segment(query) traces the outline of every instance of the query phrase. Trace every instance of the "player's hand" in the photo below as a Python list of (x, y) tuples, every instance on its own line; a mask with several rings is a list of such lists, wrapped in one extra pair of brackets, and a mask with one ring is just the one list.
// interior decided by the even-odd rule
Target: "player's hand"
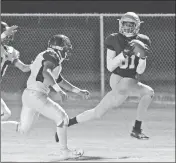
[(80, 92), (78, 93), (81, 97), (82, 96), (83, 99), (88, 99), (90, 95), (90, 92), (86, 90), (80, 90)]
[(138, 53), (138, 55), (135, 55), (138, 57), (142, 59), (146, 59), (151, 52), (149, 46), (145, 44), (144, 48), (143, 46), (145, 53), (140, 54), (142, 53)]
[(62, 89), (60, 92), (59, 90), (60, 97), (61, 95), (62, 102), (66, 101), (68, 98), (67, 92), (66, 94)]
[(32, 69), (33, 61), (33, 59), (29, 65), (30, 71)]
[(128, 47), (127, 45), (123, 51), (124, 57), (128, 57), (126, 56), (131, 57), (133, 54), (134, 56), (134, 51), (133, 51), (135, 47), (131, 44), (128, 45)]
[(146, 43), (144, 48), (146, 52), (146, 56), (144, 57), (147, 57), (151, 52), (151, 51), (148, 45), (147, 46)]
[(15, 30), (19, 27), (15, 25), (12, 26), (7, 28), (7, 30), (3, 32), (6, 36), (9, 36), (17, 32), (17, 30)]

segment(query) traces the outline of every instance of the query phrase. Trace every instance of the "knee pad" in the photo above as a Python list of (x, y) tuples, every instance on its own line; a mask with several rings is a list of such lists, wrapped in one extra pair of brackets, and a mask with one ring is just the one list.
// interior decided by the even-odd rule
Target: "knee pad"
[(69, 118), (67, 114), (65, 112), (65, 116), (63, 120), (64, 121), (64, 125), (66, 125), (66, 127), (69, 123)]
[(151, 88), (150, 90), (149, 88), (148, 95), (150, 95), (151, 98), (155, 97), (154, 96), (154, 90)]
[(61, 120), (59, 120), (58, 124), (57, 122), (57, 127), (61, 127), (66, 126), (69, 124), (69, 118), (67, 114), (65, 113), (63, 113), (62, 116)]
[(154, 90), (150, 87), (148, 86), (146, 90), (145, 88), (143, 93), (142, 91), (141, 97), (146, 96), (150, 96), (152, 99), (154, 96)]

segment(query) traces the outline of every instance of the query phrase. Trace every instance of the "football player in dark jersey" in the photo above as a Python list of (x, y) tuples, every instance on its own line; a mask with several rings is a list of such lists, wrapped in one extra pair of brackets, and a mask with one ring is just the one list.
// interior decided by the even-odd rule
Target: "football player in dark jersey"
[[(144, 44), (145, 48), (144, 53), (147, 55), (149, 52), (151, 44), (148, 36), (139, 33), (141, 23), (139, 16), (133, 12), (128, 12), (123, 15), (119, 21), (119, 32), (110, 35), (106, 38), (105, 43), (107, 47), (107, 69), (111, 72), (110, 81), (111, 91), (107, 93), (104, 97), (96, 107), (90, 110), (88, 110), (80, 114), (73, 118), (69, 119), (69, 126), (79, 123), (83, 122), (88, 121), (102, 117), (108, 110), (114, 107), (118, 107), (126, 100), (128, 96), (138, 94), (141, 98), (137, 110), (136, 120), (130, 136), (140, 139), (148, 139), (149, 137), (142, 133), (141, 125), (148, 107), (150, 104), (154, 95), (154, 92), (152, 88), (138, 81), (137, 77), (139, 73), (140, 74), (144, 73), (146, 66), (146, 56), (143, 56), (134, 54), (134, 46), (130, 45), (132, 40), (139, 40)], [(56, 141), (60, 141), (59, 140), (56, 136)]]

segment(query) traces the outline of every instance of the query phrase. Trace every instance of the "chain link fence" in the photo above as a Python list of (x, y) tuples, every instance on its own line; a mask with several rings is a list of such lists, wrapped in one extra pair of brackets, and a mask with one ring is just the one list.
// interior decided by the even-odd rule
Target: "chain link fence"
[[(62, 73), (64, 77), (74, 84), (82, 88), (85, 88), (93, 92), (100, 92), (101, 89), (100, 70), (100, 16), (85, 16), (57, 16), (45, 15), (29, 16), (19, 15), (15, 16), (3, 14), (1, 16), (1, 20), (6, 22), (10, 25), (17, 24), (19, 28), (12, 46), (19, 50), (21, 54), (20, 58), (25, 63), (29, 63), (35, 59), (36, 55), (47, 48), (47, 43), (50, 37), (55, 34), (64, 34), (70, 38), (73, 46), (73, 55), (69, 57), (69, 61), (65, 61), (63, 65), (63, 69)], [(165, 15), (158, 16), (151, 15), (147, 16), (139, 16), (145, 22), (141, 28), (141, 33), (148, 35), (152, 41), (152, 48), (153, 54), (148, 58), (147, 69), (145, 73), (140, 77), (142, 82), (151, 86), (154, 88), (155, 92), (164, 93), (175, 94), (175, 16), (163, 16)], [(10, 66), (7, 70), (1, 84), (1, 90), (5, 92), (17, 92), (24, 89), (26, 85), (26, 81), (30, 73), (24, 73), (17, 69)], [(111, 16), (110, 14), (104, 17), (104, 37), (105, 37), (112, 33), (118, 32), (118, 16)], [(110, 73), (105, 69), (105, 87), (107, 92), (109, 89), (109, 79)]]

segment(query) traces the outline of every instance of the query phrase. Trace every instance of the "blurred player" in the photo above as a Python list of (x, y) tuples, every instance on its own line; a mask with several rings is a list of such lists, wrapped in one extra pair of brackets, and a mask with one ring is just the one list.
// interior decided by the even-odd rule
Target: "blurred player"
[[(110, 81), (110, 85), (112, 90), (108, 92), (98, 105), (94, 108), (90, 110), (84, 112), (69, 120), (69, 126), (73, 125), (77, 123), (81, 123), (86, 121), (90, 121), (101, 117), (110, 109), (114, 107), (118, 107), (126, 100), (128, 96), (133, 95), (138, 95), (141, 97), (138, 105), (137, 112), (136, 120), (132, 131), (131, 136), (138, 139), (148, 139), (149, 137), (142, 133), (141, 125), (148, 107), (150, 104), (154, 95), (154, 92), (152, 88), (138, 81), (138, 74), (144, 73), (146, 66), (146, 56), (141, 57), (138, 53), (138, 56), (134, 54), (134, 46), (130, 42), (133, 40), (139, 40), (144, 43), (145, 50), (144, 51), (147, 55), (149, 51), (150, 43), (150, 39), (145, 35), (139, 33), (141, 22), (137, 14), (131, 12), (127, 12), (129, 13), (124, 14), (119, 21), (119, 32), (110, 35), (106, 38), (105, 43), (107, 47), (107, 68), (111, 73)], [(59, 141), (59, 139), (56, 135), (56, 141)]]
[[(17, 30), (16, 31), (17, 26), (14, 25), (14, 26), (9, 27), (7, 24), (7, 23), (1, 21), (1, 77), (3, 77), (5, 74), (7, 68), (9, 64), (13, 65), (21, 70), (21, 71), (26, 72), (30, 71), (30, 65), (27, 65), (20, 61), (19, 56), (19, 51), (18, 51), (12, 47), (8, 45), (10, 41), (13, 41), (14, 37), (14, 35)], [(11, 112), (1, 97), (1, 121), (6, 120), (11, 116)], [(0, 79), (2, 80), (2, 78)]]
[(19, 124), (15, 122), (13, 123), (18, 126), (17, 130), (21, 133), (27, 133), (31, 127), (36, 113), (39, 113), (55, 122), (57, 130), (57, 134), (58, 134), (60, 138), (60, 142), (59, 146), (61, 153), (60, 158), (63, 159), (75, 158), (79, 157), (83, 155), (83, 150), (72, 150), (68, 149), (67, 144), (67, 128), (69, 120), (68, 116), (62, 107), (57, 103), (52, 100), (47, 96), (50, 91), (50, 87), (51, 87), (64, 98), (67, 98), (67, 94), (61, 89), (61, 87), (68, 91), (75, 93), (86, 98), (88, 97), (89, 93), (87, 90), (82, 90), (74, 86), (62, 77), (60, 73), (62, 69), (62, 63), (67, 57), (72, 49), (72, 46), (70, 40), (67, 36), (63, 35), (55, 35), (48, 41), (48, 49), (40, 53), (35, 59), (31, 67), (31, 74), (27, 82), (27, 87), (24, 91), (22, 97), (22, 103), (23, 105), (21, 115), (21, 119)]

